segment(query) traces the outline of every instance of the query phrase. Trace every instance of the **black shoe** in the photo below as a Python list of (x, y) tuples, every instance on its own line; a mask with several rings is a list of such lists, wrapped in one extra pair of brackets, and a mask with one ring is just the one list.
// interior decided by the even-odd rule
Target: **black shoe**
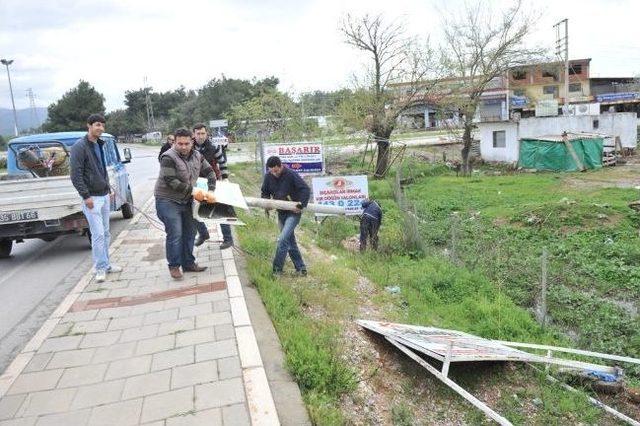
[(204, 235), (198, 234), (198, 235), (195, 240), (194, 244), (195, 246), (199, 246), (203, 244), (206, 240), (210, 239), (210, 235), (208, 234)]
[(275, 276), (281, 276), (283, 275), (283, 271), (282, 270), (274, 269), (273, 268), (272, 273)]
[(194, 264), (187, 266), (183, 266), (183, 268), (182, 268), (184, 272), (202, 272), (206, 270), (208, 268), (204, 266), (199, 266), (198, 264), (194, 263)]
[(233, 246), (233, 241), (223, 241), (221, 245), (218, 247), (222, 250), (227, 249)]
[(301, 269), (303, 270), (297, 270), (296, 273), (297, 275), (302, 276), (307, 276), (307, 274), (308, 274), (306, 269)]

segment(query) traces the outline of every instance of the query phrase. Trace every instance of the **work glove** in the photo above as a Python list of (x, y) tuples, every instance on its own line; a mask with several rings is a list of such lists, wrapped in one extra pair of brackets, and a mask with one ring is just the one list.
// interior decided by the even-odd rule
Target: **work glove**
[(196, 187), (197, 188), (193, 188), (192, 193), (193, 198), (196, 200), (201, 202), (205, 200), (206, 194), (207, 192), (201, 189)]

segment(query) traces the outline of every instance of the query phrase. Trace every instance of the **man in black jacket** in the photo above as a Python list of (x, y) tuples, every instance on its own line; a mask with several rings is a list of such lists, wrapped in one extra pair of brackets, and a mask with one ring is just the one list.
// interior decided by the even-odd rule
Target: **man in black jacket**
[(286, 200), (299, 202), (295, 211), (278, 210), (278, 220), (280, 232), (272, 267), (274, 275), (282, 273), (287, 254), (289, 254), (296, 270), (301, 275), (307, 275), (307, 270), (296, 242), (294, 231), (301, 218), (302, 209), (307, 206), (310, 195), (310, 188), (298, 174), (283, 166), (279, 157), (273, 156), (268, 158), (266, 165), (269, 172), (265, 174), (261, 190), (261, 198), (272, 198), (278, 200)]
[(82, 210), (88, 222), (91, 235), (92, 251), (96, 282), (105, 282), (107, 272), (121, 272), (122, 268), (111, 264), (109, 258), (110, 232), (109, 220), (111, 203), (111, 191), (103, 147), (105, 143), (100, 137), (105, 129), (105, 118), (99, 114), (93, 114), (88, 117), (87, 122), (88, 134), (83, 138), (78, 140), (71, 149), (70, 163), (71, 173), (71, 181), (83, 200)]
[[(193, 126), (193, 137), (194, 147), (216, 171), (216, 178), (223, 180), (228, 178), (228, 172), (225, 153), (220, 145), (213, 144), (207, 132), (206, 125), (199, 123)], [(195, 246), (199, 246), (211, 237), (205, 223), (196, 220), (196, 226), (198, 235), (195, 241)], [(230, 225), (226, 224), (221, 224), (220, 226), (224, 242), (220, 245), (220, 249), (226, 249), (233, 246), (233, 239)]]
[(158, 156), (158, 161), (160, 161), (163, 153), (172, 148), (173, 144), (175, 141), (175, 136), (171, 133), (170, 132), (167, 136), (166, 141), (162, 146)]
[(359, 248), (361, 252), (365, 251), (367, 246), (367, 240), (370, 240), (372, 249), (377, 251), (378, 247), (378, 233), (382, 220), (382, 211), (380, 206), (376, 201), (370, 200), (362, 201), (363, 213), (360, 220), (360, 244)]

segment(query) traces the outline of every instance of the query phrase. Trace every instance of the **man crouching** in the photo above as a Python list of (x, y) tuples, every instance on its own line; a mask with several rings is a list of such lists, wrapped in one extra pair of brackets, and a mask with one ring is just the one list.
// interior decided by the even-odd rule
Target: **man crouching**
[(162, 154), (160, 160), (160, 171), (154, 192), (157, 216), (165, 224), (166, 240), (166, 255), (171, 277), (179, 280), (183, 277), (180, 266), (184, 272), (202, 272), (207, 268), (198, 266), (193, 255), (195, 232), (192, 210), (193, 193), (201, 191), (195, 188), (198, 177), (206, 177), (208, 181), (208, 187), (212, 192), (215, 188), (216, 178), (214, 170), (199, 152), (193, 150), (192, 134), (189, 130), (182, 128), (175, 131), (175, 141), (172, 147)]

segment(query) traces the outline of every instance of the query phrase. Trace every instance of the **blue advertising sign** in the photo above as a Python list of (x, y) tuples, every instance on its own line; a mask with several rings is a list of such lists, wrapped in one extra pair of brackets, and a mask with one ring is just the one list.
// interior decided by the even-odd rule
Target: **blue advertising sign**
[(620, 93), (608, 93), (596, 95), (596, 100), (599, 102), (608, 102), (617, 101), (634, 100), (640, 98), (640, 93), (636, 92), (622, 92)]

